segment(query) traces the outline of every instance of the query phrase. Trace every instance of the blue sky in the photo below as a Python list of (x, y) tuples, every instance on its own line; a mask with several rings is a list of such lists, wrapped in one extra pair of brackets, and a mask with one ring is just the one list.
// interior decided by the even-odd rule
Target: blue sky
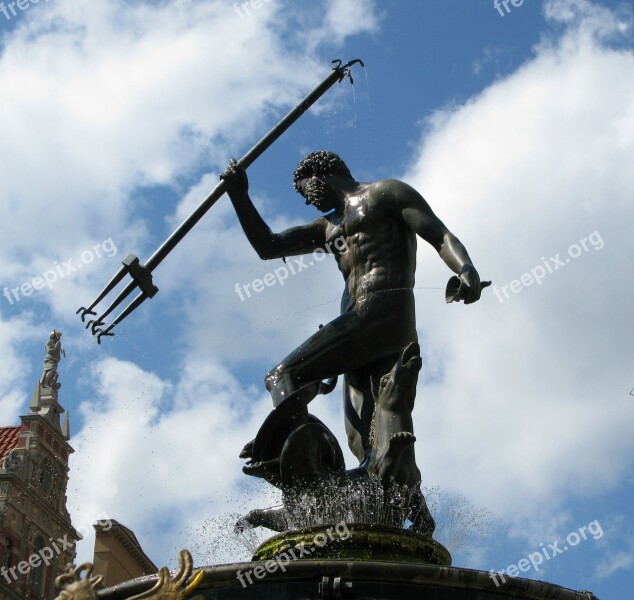
[[(251, 195), (274, 231), (308, 221), (316, 215), (292, 189), (292, 170), (305, 153), (323, 147), (341, 154), (358, 180), (398, 177), (415, 186), (467, 248), (482, 277), (497, 284), (473, 306), (445, 305), (442, 290), (451, 274), (425, 242), (419, 243), (416, 285), (417, 319), (424, 361), (415, 410), (416, 451), (424, 482), (446, 506), (462, 502), (465, 514), (488, 511), (468, 542), (450, 543), (461, 522), (447, 524), (443, 533), (458, 566), (500, 570), (585, 527), (596, 533), (523, 575), (594, 593), (602, 599), (629, 599), (634, 570), (632, 424), (634, 416), (631, 290), (634, 103), (631, 3), (578, 0), (528, 0), (501, 16), (489, 0), (266, 2), (241, 18), (231, 1), (146, 2), (51, 0), (0, 18), (0, 288), (10, 290), (0, 298), (0, 423), (16, 424), (40, 375), (44, 341), (53, 327), (61, 329), (68, 356), (61, 366), (61, 402), (71, 413), (73, 454), (68, 499), (75, 525), (83, 528), (104, 513), (132, 527), (155, 562), (172, 564), (180, 547), (189, 545), (198, 564), (247, 558), (238, 541), (225, 547), (209, 541), (231, 521), (229, 514), (265, 505), (267, 492), (241, 475), (238, 453), (271, 408), (261, 377), (321, 324), (335, 317), (343, 282), (329, 259), (241, 302), (234, 287), (262, 277), (283, 263), (260, 261), (243, 236), (229, 202), (222, 198), (153, 275), (161, 292), (123, 323), (116, 336), (97, 346), (73, 312), (93, 299), (130, 251), (144, 260), (211, 190), (229, 157), (241, 155), (327, 74), (332, 58), (363, 58), (367, 70), (354, 68), (354, 91), (347, 81), (335, 86), (249, 170)], [(310, 405), (345, 445), (340, 389)], [(10, 291), (69, 261), (78, 268), (18, 301)], [(93, 538), (79, 544), (80, 561), (91, 557)]]

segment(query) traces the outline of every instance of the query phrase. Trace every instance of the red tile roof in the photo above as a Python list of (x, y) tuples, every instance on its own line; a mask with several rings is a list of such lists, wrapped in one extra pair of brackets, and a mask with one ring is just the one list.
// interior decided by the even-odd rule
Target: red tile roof
[(0, 461), (6, 457), (12, 449), (16, 447), (20, 431), (20, 426), (15, 426), (11, 427), (0, 427)]

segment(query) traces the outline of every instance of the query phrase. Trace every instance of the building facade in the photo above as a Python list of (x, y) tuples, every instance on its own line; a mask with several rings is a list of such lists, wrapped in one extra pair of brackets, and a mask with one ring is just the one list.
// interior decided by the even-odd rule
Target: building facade
[[(30, 405), (30, 413), (21, 417), (21, 425), (0, 428), (0, 600), (51, 600), (56, 597), (55, 580), (68, 564), (74, 563), (76, 554), (75, 547), (80, 535), (73, 527), (66, 507), (69, 457), (73, 450), (69, 443), (70, 436), (68, 414), (61, 423), (60, 416), (65, 412), (59, 403), (56, 363), (51, 367), (51, 355), (55, 358), (54, 337), (55, 331), (46, 346), (45, 370), (41, 380), (36, 385)], [(62, 350), (57, 336), (58, 349)]]
[(115, 520), (111, 520), (104, 524), (100, 523), (94, 526), (95, 531), (94, 574), (103, 576), (102, 587), (111, 587), (132, 579), (157, 573), (158, 568), (145, 553), (134, 533), (129, 529)]

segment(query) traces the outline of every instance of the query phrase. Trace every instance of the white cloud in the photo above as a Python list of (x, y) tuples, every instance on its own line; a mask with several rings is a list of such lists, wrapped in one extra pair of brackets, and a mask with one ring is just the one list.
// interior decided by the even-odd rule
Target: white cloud
[[(302, 17), (302, 6), (272, 1), (242, 20), (229, 3), (221, 1), (135, 2), (96, 0), (57, 0), (24, 13), (11, 32), (3, 36), (0, 61), (0, 155), (0, 221), (9, 225), (0, 238), (0, 281), (14, 289), (71, 259), (76, 266), (83, 252), (111, 237), (119, 252), (57, 279), (55, 284), (12, 304), (4, 304), (0, 326), (2, 422), (12, 423), (27, 399), (22, 391), (27, 376), (33, 378), (20, 346), (41, 337), (51, 316), (62, 328), (79, 330), (73, 314), (79, 302), (91, 300), (103, 277), (129, 251), (144, 257), (153, 241), (137, 202), (144, 188), (163, 185), (177, 189), (203, 169), (217, 166), (267, 126), (272, 116), (285, 113), (315, 82), (325, 66), (314, 50), (321, 42), (342, 43), (346, 36), (375, 28), (371, 2), (358, 4), (366, 11), (364, 19), (333, 27), (331, 4), (301, 31), (315, 42), (314, 46), (297, 45), (288, 24)], [(149, 552), (158, 562), (172, 560), (181, 542), (178, 533), (226, 510), (221, 494), (248, 499), (237, 453), (270, 409), (270, 400), (261, 388), (244, 388), (218, 359), (218, 347), (210, 346), (205, 354), (207, 332), (178, 354), (181, 374), (172, 382), (129, 362), (112, 359), (94, 361), (86, 370), (85, 400), (80, 411), (84, 425), (75, 435), (68, 496), (74, 522), (85, 531), (105, 514), (135, 529), (141, 540), (153, 540), (146, 548), (165, 547), (164, 554)], [(215, 242), (225, 249), (218, 254), (236, 261), (235, 252), (250, 252), (233, 226)], [(69, 361), (88, 360), (95, 354), (86, 335), (76, 339)], [(235, 302), (233, 284), (251, 274), (250, 270), (225, 270), (227, 297)], [(204, 306), (203, 322), (213, 319), (202, 283), (188, 299)], [(202, 198), (196, 185), (174, 215), (176, 221)], [(202, 269), (215, 258), (213, 243), (206, 253), (191, 253)], [(92, 557), (92, 539), (80, 544), (79, 561)], [(165, 284), (164, 296), (187, 278), (176, 277)], [(207, 231), (204, 225), (191, 238), (195, 243)], [(215, 175), (202, 177), (200, 186), (210, 185)], [(193, 320), (182, 328), (203, 331)], [(230, 510), (240, 510), (240, 501), (233, 501)], [(223, 219), (220, 205), (212, 218)], [(176, 251), (172, 265), (181, 268)]]
[(597, 574), (600, 579), (604, 579), (609, 577), (619, 570), (624, 570), (631, 569), (634, 565), (634, 553), (619, 552), (608, 557), (600, 562), (597, 566)]
[[(135, 529), (154, 561), (170, 561), (176, 556), (184, 535), (193, 541), (197, 561), (203, 560), (210, 550), (200, 538), (200, 528), (210, 519), (221, 521), (228, 527), (234, 514), (275, 504), (273, 491), (246, 479), (241, 473), (240, 449), (253, 436), (271, 408), (268, 394), (259, 388), (245, 388), (221, 365), (195, 359), (185, 361), (181, 380), (175, 385), (122, 360), (107, 359), (94, 366), (94, 380), (86, 386), (90, 393), (80, 410), (87, 425), (70, 440), (76, 451), (72, 457), (69, 490), (69, 508), (75, 525), (90, 533), (90, 525), (98, 519), (114, 518)], [(239, 551), (239, 544), (236, 538), (231, 548), (215, 548), (214, 560), (232, 560), (228, 550)], [(89, 536), (80, 545), (79, 561), (90, 558), (94, 540)], [(328, 421), (335, 421), (327, 402), (315, 414)], [(338, 436), (344, 435), (341, 427), (332, 427)], [(222, 532), (229, 544), (231, 530)]]
[[(287, 46), (281, 3), (268, 3), (249, 17), (241, 20), (230, 5), (222, 1), (146, 3), (60, 0), (24, 14), (16, 29), (8, 36), (0, 58), (0, 113), (9, 117), (0, 121), (0, 219), (12, 225), (0, 241), (0, 279), (18, 286), (45, 270), (112, 236), (116, 244), (143, 255), (148, 251), (148, 232), (138, 217), (135, 193), (141, 186), (178, 185), (178, 180), (199, 170), (202, 164), (218, 163), (258, 131), (271, 112), (287, 109), (314, 80), (321, 67), (312, 53)], [(39, 293), (38, 299), (51, 306), (58, 316), (70, 314), (79, 294), (87, 296), (96, 286), (88, 268), (81, 274), (57, 283), (53, 290)], [(313, 29), (317, 40), (329, 35), (319, 20)], [(297, 9), (286, 6), (287, 18)]]
[[(572, 27), (576, 27), (576, 34), (583, 38), (589, 37), (604, 40), (613, 40), (631, 32), (632, 24), (632, 16), (631, 7), (624, 3), (608, 8), (598, 3), (594, 3), (589, 0), (547, 0), (544, 4), (544, 13), (547, 19)], [(568, 42), (573, 40), (569, 37)]]
[[(536, 286), (529, 287), (502, 303), (487, 289), (482, 303), (468, 307), (443, 304), (441, 292), (416, 292), (425, 363), (417, 400), (416, 423), (419, 460), (425, 481), (445, 488), (460, 487), (476, 504), (515, 520), (515, 530), (534, 540), (543, 540), (569, 522), (557, 516), (534, 520), (546, 501), (553, 512), (572, 496), (596, 494), (610, 489), (631, 466), (631, 443), (627, 428), (633, 409), (629, 401), (631, 346), (623, 333), (631, 319), (627, 298), (614, 287), (625, 271), (623, 256), (631, 251), (629, 191), (634, 183), (623, 161), (634, 140), (632, 102), (634, 88), (622, 74), (629, 66), (629, 54), (609, 48), (588, 32), (599, 31), (604, 38), (609, 26), (603, 21), (589, 29), (588, 19), (575, 21), (560, 40), (536, 47), (534, 58), (512, 75), (495, 83), (464, 105), (440, 112), (430, 121), (419, 156), (405, 178), (422, 191), (444, 221), (463, 239), (483, 276), (504, 285), (582, 238), (597, 230), (606, 244), (601, 250), (590, 249)], [(243, 363), (270, 368), (283, 356), (270, 357), (270, 348), (293, 348), (336, 312), (340, 283), (334, 268), (316, 267), (241, 303), (235, 297), (234, 284), (248, 282), (282, 262), (259, 263), (235, 223), (231, 206), (219, 203), (165, 266), (162, 278), (173, 292), (180, 287), (187, 324), (182, 340), (192, 355), (212, 362), (220, 351), (231, 366)], [(417, 285), (430, 287), (446, 281), (448, 272), (431, 249), (420, 245)], [(314, 402), (345, 445), (337, 396)], [(179, 206), (178, 222), (216, 182), (216, 175), (208, 175)], [(273, 217), (266, 197), (258, 203), (275, 231), (295, 223)], [(248, 396), (260, 396), (260, 415), (250, 421), (251, 432), (267, 410), (267, 398), (254, 390)], [(230, 481), (237, 465), (223, 473)]]
[[(143, 531), (156, 528), (158, 522), (162, 523), (159, 537), (174, 535), (174, 529), (197, 523), (218, 512), (219, 498), (237, 493), (242, 479), (238, 454), (246, 439), (242, 439), (242, 432), (252, 430), (268, 411), (267, 401), (261, 391), (259, 402), (252, 402), (256, 395), (253, 390), (244, 390), (223, 366), (191, 362), (184, 370), (182, 382), (174, 385), (140, 369), (135, 365), (107, 358), (95, 367), (94, 394), (80, 407), (86, 425), (71, 441), (77, 452), (72, 456), (69, 506), (74, 522), (90, 524), (103, 514)], [(159, 561), (172, 558), (167, 551), (150, 553)], [(87, 558), (93, 549), (84, 543), (81, 550)]]
[[(24, 351), (20, 349), (20, 345), (33, 340), (35, 336), (36, 330), (32, 324), (32, 315), (26, 315), (10, 318), (4, 317), (0, 311), (0, 355), (2, 359), (0, 363), (0, 423), (9, 425), (15, 422), (20, 410), (24, 405), (26, 398), (22, 390), (29, 375), (34, 381), (41, 376), (40, 371), (34, 379), (31, 370), (31, 366), (25, 355)], [(42, 343), (42, 360), (45, 354)]]
[[(441, 291), (417, 291), (419, 321), (425, 360), (416, 408), (417, 454), (426, 482), (461, 489), (477, 504), (527, 523), (548, 498), (550, 507), (576, 494), (595, 494), (610, 489), (631, 466), (631, 322), (625, 256), (631, 256), (632, 176), (627, 159), (634, 143), (634, 89), (628, 77), (632, 57), (605, 44), (623, 32), (623, 20), (586, 2), (550, 2), (546, 15), (569, 29), (537, 46), (534, 58), (463, 105), (438, 112), (430, 122), (418, 156), (406, 177), (465, 243), (483, 276), (502, 286), (596, 229), (605, 241), (603, 250), (587, 252), (547, 278), (500, 304), (489, 289), (475, 306), (444, 306)], [(275, 1), (241, 20), (228, 3), (189, 1), (155, 4), (67, 0), (32, 9), (0, 54), (0, 111), (11, 118), (0, 121), (0, 219), (13, 225), (0, 240), (0, 277), (17, 284), (119, 232), (115, 245), (145, 256), (150, 237), (134, 209), (137, 186), (179, 185), (180, 177), (200, 172), (202, 161), (216, 167), (264, 125), (270, 114), (285, 110), (313, 83), (317, 65), (311, 48), (379, 27), (373, 2), (331, 2), (310, 30), (315, 42), (304, 51), (288, 45), (288, 23), (303, 16)], [(83, 525), (106, 513), (135, 529), (146, 549), (164, 547), (156, 562), (171, 560), (182, 541), (178, 533), (251, 502), (236, 454), (268, 412), (270, 401), (261, 387), (246, 387), (236, 368), (246, 365), (261, 374), (281, 359), (270, 347), (292, 349), (337, 312), (341, 283), (333, 264), (322, 263), (240, 303), (233, 285), (248, 282), (283, 262), (257, 262), (226, 201), (219, 203), (161, 268), (162, 293), (180, 304), (179, 375), (171, 381), (122, 360), (107, 359), (90, 370), (90, 394), (81, 409), (86, 426), (74, 436), (69, 501), (75, 521)], [(16, 346), (36, 317), (0, 321), (4, 367), (0, 372), (6, 423), (16, 414), (23, 359)], [(61, 319), (98, 288), (84, 274), (61, 281), (41, 301)], [(449, 274), (431, 249), (420, 247), (417, 281), (422, 288), (443, 285)], [(168, 221), (168, 230), (188, 213), (218, 180), (214, 173), (202, 176)], [(314, 410), (345, 444), (338, 392), (315, 402)], [(267, 221), (277, 230), (295, 223), (264, 197), (257, 200)], [(550, 515), (528, 533), (536, 539), (563, 523)], [(90, 543), (83, 543), (79, 559), (90, 557)]]
[(347, 37), (354, 34), (367, 31), (372, 32), (377, 31), (379, 20), (377, 16), (375, 4), (374, 0), (329, 0), (325, 18), (325, 29), (335, 36), (335, 41), (340, 43)]
[[(444, 486), (458, 481), (471, 497), (502, 515), (521, 519), (544, 511), (544, 502), (554, 511), (573, 496), (605, 493), (632, 469), (632, 441), (627, 428), (634, 415), (634, 405), (630, 402), (632, 346), (626, 333), (633, 327), (630, 304), (621, 284), (633, 246), (628, 224), (632, 221), (631, 191), (634, 181), (628, 158), (634, 149), (634, 85), (630, 76), (631, 56), (598, 40), (618, 38), (621, 26), (611, 13), (584, 2), (548, 3), (546, 16), (569, 24), (563, 37), (538, 45), (534, 57), (512, 75), (495, 83), (462, 106), (444, 110), (430, 119), (420, 153), (406, 177), (466, 245), (483, 279), (493, 279), (498, 286), (507, 285), (558, 252), (565, 259), (568, 247), (597, 230), (606, 246), (592, 248), (545, 278), (541, 286), (526, 287), (500, 303), (489, 288), (483, 294), (483, 302), (473, 306), (445, 306), (421, 292), (418, 299), (419, 320), (434, 367), (436, 348), (443, 348), (442, 381), (419, 387), (417, 422), (423, 472), (427, 478)], [(444, 267), (428, 248), (419, 249), (418, 285), (446, 279)]]
[[(582, 254), (545, 278), (541, 286), (534, 285), (500, 303), (489, 288), (482, 302), (470, 307), (443, 304), (441, 291), (417, 291), (418, 311), (425, 361), (416, 409), (417, 453), (425, 481), (446, 489), (458, 487), (473, 501), (513, 521), (513, 532), (537, 542), (576, 526), (569, 514), (556, 514), (571, 498), (607, 492), (631, 469), (632, 442), (627, 429), (634, 412), (630, 399), (632, 348), (624, 332), (631, 320), (627, 294), (618, 291), (632, 246), (627, 224), (633, 219), (629, 193), (634, 183), (624, 161), (634, 142), (633, 84), (624, 76), (632, 57), (599, 41), (618, 34), (618, 25), (607, 12), (604, 21), (594, 15), (571, 22), (562, 38), (538, 45), (534, 57), (512, 75), (495, 83), (463, 105), (442, 111), (430, 119), (421, 150), (405, 179), (421, 190), (444, 221), (463, 239), (482, 274), (501, 287), (558, 253), (565, 257), (569, 247), (596, 232)], [(259, 264), (234, 219), (230, 204), (218, 205), (186, 243), (190, 249), (171, 262), (166, 280), (187, 289), (185, 310), (190, 324), (183, 336), (192, 352), (211, 358), (220, 350), (232, 367), (245, 363), (256, 365), (262, 374), (283, 356), (270, 356), (270, 348), (293, 348), (335, 314), (341, 282), (332, 264), (302, 274), (239, 303), (232, 288), (282, 264), (280, 260)], [(449, 274), (433, 251), (421, 243), (417, 279), (419, 287), (441, 286)], [(296, 223), (274, 218), (265, 197), (258, 204), (274, 231)], [(191, 195), (199, 198), (216, 180), (212, 175)], [(342, 418), (338, 407), (326, 419), (334, 429)], [(193, 206), (191, 197), (179, 207), (186, 214)], [(313, 411), (328, 405), (323, 398), (313, 402)], [(334, 408), (339, 401), (336, 393), (326, 401)], [(189, 273), (206, 273), (192, 283)]]

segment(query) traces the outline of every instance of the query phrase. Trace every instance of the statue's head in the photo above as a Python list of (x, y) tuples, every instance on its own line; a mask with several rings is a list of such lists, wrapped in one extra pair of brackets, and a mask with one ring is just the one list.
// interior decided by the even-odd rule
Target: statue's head
[(62, 334), (60, 331), (54, 330), (53, 331), (50, 335), (50, 339), (54, 341), (59, 341), (62, 335)]
[(349, 169), (343, 160), (335, 153), (324, 150), (319, 150), (309, 154), (300, 161), (294, 173), (294, 189), (305, 198), (307, 204), (312, 204), (324, 213), (333, 208), (334, 193), (327, 180), (334, 175), (352, 179)]

